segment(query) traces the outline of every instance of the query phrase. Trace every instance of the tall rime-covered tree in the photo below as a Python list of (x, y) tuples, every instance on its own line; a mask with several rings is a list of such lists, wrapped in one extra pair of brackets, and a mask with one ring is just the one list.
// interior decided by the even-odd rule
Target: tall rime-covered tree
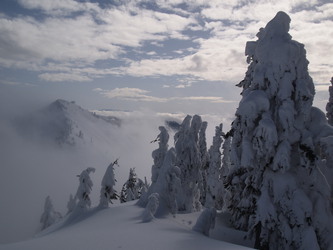
[(69, 199), (67, 203), (67, 214), (69, 214), (75, 209), (76, 205), (76, 197), (73, 197), (72, 193), (71, 195), (70, 193)]
[[(168, 213), (175, 214), (178, 212), (178, 205), (182, 200), (181, 179), (180, 181), (181, 170), (175, 165), (176, 161), (176, 153), (174, 148), (170, 148), (165, 155), (163, 163), (160, 169), (157, 181), (150, 186), (148, 193), (149, 195), (155, 193), (159, 194), (159, 206), (157, 210), (157, 216), (163, 216)], [(147, 200), (146, 204), (149, 202)]]
[(226, 185), (231, 196), (229, 209), (232, 214), (233, 225), (237, 228), (248, 231), (256, 240), (255, 247), (263, 249), (328, 249), (333, 247), (331, 243), (330, 226), (322, 220), (324, 215), (330, 222), (331, 216), (327, 209), (328, 200), (321, 184), (322, 176), (318, 173), (315, 147), (318, 140), (318, 130), (315, 126), (315, 117), (319, 115), (319, 111), (311, 106), (314, 95), (314, 86), (307, 69), (308, 63), (306, 59), (304, 45), (292, 40), (289, 33), (290, 17), (283, 12), (279, 12), (257, 35), (258, 41), (247, 43), (245, 52), (248, 57), (249, 66), (244, 79), (238, 86), (243, 87), (242, 96), (232, 127), (234, 132), (231, 148), (231, 161), (232, 165), (227, 176)]
[(205, 204), (206, 199), (207, 179), (207, 171), (209, 164), (209, 155), (207, 150), (206, 133), (207, 128), (208, 124), (206, 121), (203, 121), (200, 128), (199, 135), (199, 147), (201, 159), (201, 177), (202, 179), (199, 184), (200, 192), (200, 203)]
[(329, 86), (329, 100), (326, 106), (326, 111), (327, 111), (326, 115), (328, 120), (328, 122), (332, 127), (333, 125), (333, 76), (331, 79), (331, 86)]
[(209, 166), (207, 170), (207, 176), (206, 201), (205, 206), (208, 208), (213, 208), (220, 209), (222, 208), (223, 200), (222, 194), (223, 184), (220, 177), (221, 173), (221, 163), (222, 157), (221, 150), (221, 146), (223, 142), (223, 134), (222, 129), (223, 125), (221, 124), (218, 126), (216, 126), (212, 145), (209, 150)]
[(159, 187), (162, 179), (162, 183), (165, 177), (165, 176), (160, 177), (160, 172), (164, 173), (162, 169), (168, 150), (169, 133), (168, 133), (167, 129), (163, 126), (159, 126), (159, 129), (160, 133), (158, 134), (156, 139), (151, 142), (151, 143), (158, 142), (159, 147), (152, 152), (152, 156), (154, 164), (153, 165), (151, 171), (152, 175), (151, 179), (152, 183), (149, 187), (147, 192), (143, 195), (140, 198), (138, 205), (145, 207), (147, 205), (149, 196), (153, 193), (156, 192), (160, 194), (162, 192)]
[(112, 199), (117, 199), (118, 196), (116, 191), (114, 188), (116, 181), (114, 173), (114, 165), (118, 165), (118, 160), (116, 160), (109, 165), (105, 173), (101, 183), (100, 203), (99, 206), (102, 207), (108, 207), (110, 201), (110, 203), (112, 203)]
[(153, 142), (158, 141), (159, 145), (159, 148), (158, 148), (152, 152), (152, 156), (153, 158), (154, 164), (152, 167), (152, 183), (155, 183), (158, 177), (160, 168), (162, 167), (164, 160), (166, 154), (168, 150), (168, 145), (169, 135), (165, 127), (164, 126), (160, 126), (159, 128), (160, 132), (157, 137)]
[(220, 194), (223, 199), (223, 204), (222, 209), (223, 211), (227, 211), (229, 206), (229, 202), (231, 198), (231, 195), (229, 191), (225, 189), (224, 185), (229, 172), (230, 166), (231, 168), (231, 146), (232, 136), (230, 132), (224, 135), (224, 142), (222, 146), (222, 164), (221, 169), (220, 178), (223, 183), (223, 186), (221, 190), (221, 194)]
[(81, 208), (85, 209), (91, 206), (90, 194), (92, 189), (93, 183), (89, 175), (91, 172), (95, 172), (95, 169), (90, 167), (85, 170), (79, 175), (78, 174), (79, 180), (79, 186), (77, 190), (76, 197), (78, 200), (77, 206)]
[(201, 170), (202, 165), (200, 152), (199, 141), (199, 132), (201, 127), (202, 121), (200, 116), (196, 115), (192, 116), (186, 116), (181, 125), (180, 130), (176, 133), (174, 137), (175, 141), (176, 158), (176, 165), (180, 168), (181, 172), (181, 182), (183, 195), (183, 199), (178, 199), (182, 202), (178, 206), (179, 210), (187, 212), (191, 212), (196, 211), (201, 209), (200, 196), (200, 181), (202, 181)]
[(40, 219), (40, 223), (42, 224), (41, 230), (43, 230), (48, 227), (59, 221), (62, 217), (62, 215), (54, 210), (53, 204), (51, 199), (50, 196), (47, 196), (46, 200), (45, 198), (44, 209)]

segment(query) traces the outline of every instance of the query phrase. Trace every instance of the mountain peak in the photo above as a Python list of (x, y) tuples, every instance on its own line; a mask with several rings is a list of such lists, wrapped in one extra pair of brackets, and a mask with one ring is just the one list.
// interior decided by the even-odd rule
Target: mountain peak
[(92, 141), (104, 140), (106, 134), (116, 126), (119, 127), (121, 123), (120, 119), (113, 117), (100, 116), (82, 108), (73, 101), (70, 102), (62, 99), (58, 99), (38, 112), (31, 115), (20, 120), (20, 125), (18, 126), (22, 134), (38, 136), (35, 138), (40, 138), (44, 141), (50, 141), (60, 145), (66, 144), (70, 145), (81, 144), (91, 144)]
[(63, 99), (57, 99), (57, 100), (53, 102), (48, 106), (48, 110), (51, 111), (63, 111), (68, 110), (68, 108), (72, 106), (73, 107), (75, 106), (77, 108), (82, 109), (82, 108), (78, 106), (75, 102), (76, 101), (72, 101), (70, 102)]

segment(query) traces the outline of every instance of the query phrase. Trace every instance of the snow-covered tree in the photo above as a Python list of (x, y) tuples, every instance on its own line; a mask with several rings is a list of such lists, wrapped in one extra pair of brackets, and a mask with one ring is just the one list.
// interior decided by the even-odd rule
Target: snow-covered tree
[(144, 187), (144, 182), (139, 178), (137, 178), (137, 176), (135, 172), (135, 168), (130, 168), (129, 177), (127, 181), (123, 185), (120, 197), (120, 200), (122, 203), (125, 202), (138, 199), (140, 198), (142, 190)]
[(178, 204), (178, 209), (182, 211), (189, 212), (197, 211), (201, 209), (200, 196), (200, 181), (202, 181), (201, 170), (202, 165), (200, 151), (199, 142), (199, 132), (201, 127), (202, 121), (200, 116), (196, 115), (192, 117), (188, 115), (185, 118), (182, 123), (179, 131), (174, 135), (175, 142), (176, 158), (177, 156), (176, 165), (181, 169), (181, 181), (183, 196), (180, 200), (182, 202)]
[(47, 228), (57, 222), (62, 218), (62, 215), (58, 212), (55, 211), (50, 196), (47, 196), (45, 200), (44, 206), (44, 210), (42, 214), (40, 220), (41, 225), (42, 223), (41, 230), (43, 230)]
[(148, 198), (148, 202), (146, 207), (143, 213), (142, 218), (142, 222), (149, 222), (155, 218), (154, 216), (158, 208), (159, 204), (159, 194), (157, 193), (152, 193)]
[(93, 184), (93, 183), (89, 175), (91, 172), (95, 172), (95, 169), (90, 167), (85, 170), (79, 175), (78, 174), (79, 180), (79, 186), (77, 190), (76, 197), (78, 200), (77, 206), (81, 208), (85, 209), (91, 206), (91, 201), (89, 196), (91, 192)]
[(197, 232), (202, 233), (207, 236), (209, 236), (209, 234), (210, 230), (215, 228), (215, 224), (216, 218), (217, 213), (215, 208), (206, 208), (200, 215), (197, 220), (196, 224), (194, 225), (193, 230)]
[(151, 171), (152, 175), (151, 177), (152, 183), (150, 187), (149, 186), (145, 177), (145, 184), (140, 199), (137, 204), (142, 207), (146, 207), (148, 201), (148, 197), (154, 192), (154, 187), (159, 177), (160, 170), (163, 164), (166, 155), (168, 150), (168, 146), (169, 136), (167, 129), (163, 126), (159, 127), (160, 132), (155, 140), (151, 141), (151, 143), (157, 142), (159, 143), (159, 147), (155, 150), (152, 152), (152, 156), (154, 164), (153, 165)]
[(67, 204), (67, 214), (69, 214), (75, 209), (76, 205), (76, 197), (72, 197), (74, 196), (71, 194), (70, 195), (69, 200)]
[(329, 86), (329, 100), (326, 106), (326, 111), (327, 111), (326, 115), (328, 120), (328, 122), (332, 127), (333, 125), (333, 76), (331, 79), (331, 86)]
[(176, 161), (176, 154), (174, 148), (170, 148), (166, 154), (161, 168), (159, 174), (157, 181), (150, 186), (148, 193), (150, 194), (155, 193), (159, 194), (159, 205), (157, 213), (157, 216), (163, 216), (166, 214), (170, 213), (174, 215), (178, 212), (178, 203), (182, 203), (182, 195), (181, 180), (180, 178), (181, 174), (181, 170), (175, 165)]
[(203, 121), (199, 132), (199, 145), (201, 160), (201, 175), (202, 181), (201, 179), (199, 183), (200, 195), (200, 200), (201, 204), (205, 204), (206, 200), (207, 179), (207, 169), (209, 165), (209, 155), (207, 150), (206, 133), (207, 128), (208, 124), (206, 121)]
[(160, 132), (156, 139), (152, 142), (154, 142), (158, 141), (159, 144), (159, 148), (153, 151), (152, 154), (154, 164), (152, 167), (152, 183), (155, 183), (158, 178), (159, 171), (164, 161), (165, 156), (168, 150), (168, 145), (169, 135), (165, 127), (164, 126), (160, 126), (159, 128)]
[[(172, 163), (168, 164), (169, 160), (173, 160), (173, 156), (171, 156), (172, 158), (167, 160), (165, 166), (167, 169), (165, 176), (166, 180), (166, 193), (169, 211), (174, 215), (178, 212), (178, 205), (180, 202), (180, 198), (182, 193), (181, 186), (181, 181), (180, 176), (181, 178), (181, 172), (180, 168), (176, 166)], [(169, 150), (170, 154), (174, 154), (174, 150)]]
[(118, 160), (116, 160), (109, 165), (102, 180), (101, 185), (100, 203), (99, 206), (102, 207), (108, 207), (110, 201), (110, 203), (112, 203), (112, 199), (117, 199), (118, 197), (116, 190), (114, 188), (116, 181), (114, 173), (114, 165), (118, 165)]
[(222, 186), (220, 195), (223, 199), (223, 202), (222, 211), (227, 211), (230, 204), (229, 203), (231, 196), (230, 192), (224, 188), (225, 181), (228, 175), (230, 167), (231, 167), (231, 151), (232, 131), (227, 133), (223, 136), (225, 140), (222, 146), (222, 165), (221, 169), (220, 178), (223, 183), (223, 188)]
[(221, 124), (215, 128), (215, 134), (213, 138), (213, 143), (209, 150), (209, 166), (207, 170), (207, 179), (206, 198), (205, 207), (210, 208), (212, 207), (217, 209), (221, 209), (223, 204), (223, 199), (222, 195), (223, 183), (220, 177), (221, 173), (221, 155), (222, 155), (220, 150), (223, 142), (223, 135), (224, 135), (222, 131), (223, 125)]
[[(311, 107), (314, 95), (314, 86), (307, 69), (308, 63), (306, 59), (304, 45), (292, 40), (289, 33), (290, 18), (285, 12), (279, 12), (257, 35), (258, 41), (247, 43), (245, 52), (248, 57), (249, 66), (244, 79), (238, 86), (243, 87), (242, 98), (236, 113), (236, 118), (232, 124), (233, 134), (231, 149), (231, 165), (225, 182), (231, 197), (229, 205), (233, 224), (236, 228), (249, 231), (251, 236), (256, 240), (255, 247), (262, 249), (328, 249), (333, 248), (330, 225), (326, 222), (331, 220), (331, 216), (327, 209), (328, 201), (317, 166), (316, 145), (318, 138), (314, 117), (318, 115), (318, 111)], [(322, 220), (326, 217), (327, 221)]]

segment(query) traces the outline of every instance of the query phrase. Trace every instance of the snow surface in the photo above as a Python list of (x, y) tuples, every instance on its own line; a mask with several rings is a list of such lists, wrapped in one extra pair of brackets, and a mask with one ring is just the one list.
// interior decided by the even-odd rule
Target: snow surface
[[(53, 226), (54, 232), (48, 234), (44, 232), (32, 239), (26, 241), (9, 244), (0, 245), (0, 250), (31, 250), (46, 249), (50, 250), (67, 249), (75, 249), (86, 250), (97, 249), (101, 250), (106, 249), (129, 249), (144, 250), (157, 249), (161, 250), (166, 249), (226, 249), (249, 249), (249, 248), (209, 238), (192, 230), (192, 228), (200, 213), (184, 214), (175, 215), (176, 217), (170, 216), (163, 219), (156, 219), (149, 223), (141, 223), (141, 216), (145, 209), (136, 206), (134, 201), (123, 204), (115, 205), (107, 209), (93, 209), (89, 212), (87, 218), (75, 223), (67, 223), (61, 222)], [(228, 237), (232, 241), (240, 242), (242, 244), (251, 244), (243, 239), (244, 233), (227, 228), (222, 222), (224, 218), (217, 218), (219, 221), (216, 226), (214, 231), (211, 232), (212, 237)]]

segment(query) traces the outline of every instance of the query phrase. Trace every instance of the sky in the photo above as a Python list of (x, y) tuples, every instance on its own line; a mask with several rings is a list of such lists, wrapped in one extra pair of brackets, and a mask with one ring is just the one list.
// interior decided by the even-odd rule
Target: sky
[(258, 31), (281, 10), (289, 14), (292, 19), (290, 33), (294, 39), (304, 44), (307, 51), (307, 58), (310, 62), (309, 70), (316, 87), (315, 105), (324, 109), (328, 99), (328, 88), (333, 72), (333, 3), (329, 0), (283, 0), (279, 1), (263, 0), (186, 0), (109, 0), (0, 0), (0, 100), (3, 112), (11, 106), (25, 107), (30, 103), (53, 100), (60, 98), (75, 102), (87, 109), (144, 110), (159, 112), (198, 114), (212, 114), (233, 116), (240, 100), (241, 89), (234, 86), (243, 79), (247, 66), (244, 50), (246, 42), (255, 40)]

